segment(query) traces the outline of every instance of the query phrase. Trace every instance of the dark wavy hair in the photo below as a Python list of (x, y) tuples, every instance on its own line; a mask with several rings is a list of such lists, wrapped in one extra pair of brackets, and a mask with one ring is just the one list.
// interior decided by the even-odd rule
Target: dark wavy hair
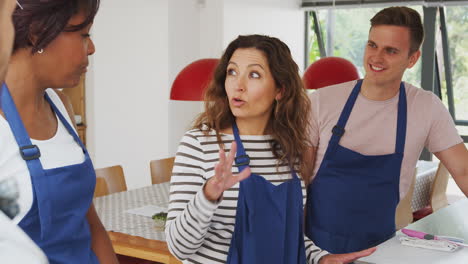
[(410, 32), (410, 50), (409, 55), (410, 55), (419, 50), (424, 38), (424, 30), (421, 19), (419, 13), (415, 10), (407, 7), (401, 6), (399, 7), (390, 7), (383, 9), (376, 14), (370, 21), (372, 27), (380, 25), (387, 25), (400, 26), (408, 28)]
[[(230, 109), (225, 88), (226, 70), (232, 55), (237, 49), (246, 48), (254, 48), (262, 52), (268, 60), (268, 64), (276, 85), (282, 92), (282, 98), (275, 103), (267, 126), (270, 130), (273, 138), (272, 149), (275, 156), (278, 160), (278, 164), (288, 164), (305, 176), (307, 171), (308, 163), (305, 159), (305, 153), (310, 144), (308, 133), (310, 103), (299, 74), (297, 65), (292, 58), (290, 50), (287, 45), (277, 38), (261, 35), (245, 35), (237, 38), (229, 44), (221, 58), (214, 72), (213, 80), (206, 89), (204, 97), (205, 105), (205, 110), (195, 121), (193, 127), (200, 129), (208, 133), (209, 129), (215, 129), (218, 142), (222, 148), (222, 142), (219, 131), (231, 126), (235, 119)], [(203, 127), (207, 126), (208, 130)]]
[[(13, 52), (26, 47), (32, 47), (32, 54), (46, 47), (62, 32), (73, 32), (81, 30), (93, 22), (99, 8), (100, 0), (20, 0), (23, 10), (17, 7), (13, 15), (13, 21), (15, 29), (15, 36)], [(66, 26), (71, 17), (80, 12), (85, 12), (86, 18), (80, 25)], [(34, 44), (31, 39), (35, 38)]]

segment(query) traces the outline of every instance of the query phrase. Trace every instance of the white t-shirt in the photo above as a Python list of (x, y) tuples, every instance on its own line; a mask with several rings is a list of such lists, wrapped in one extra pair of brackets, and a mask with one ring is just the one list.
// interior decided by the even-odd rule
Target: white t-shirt
[[(19, 148), (9, 125), (3, 116), (0, 115), (0, 181), (13, 177), (16, 179), (19, 190), (19, 196), (18, 203), (20, 207), (20, 213), (12, 220), (16, 224), (20, 222), (31, 208), (33, 200), (33, 193), (31, 180), (28, 168), (25, 162), (20, 155)], [(31, 142), (39, 147), (41, 154), (40, 160), (44, 169), (51, 169), (80, 163), (84, 162), (85, 157), (81, 148), (74, 140), (60, 120), (56, 117), (58, 121), (58, 127), (54, 136), (47, 140), (36, 140), (32, 139)], [(46, 92), (68, 122), (72, 124), (66, 109), (58, 95), (53, 89), (47, 89)]]
[(45, 264), (49, 262), (44, 254), (35, 244), (22, 230), (0, 211), (0, 257), (1, 263), (10, 263)]
[[(411, 183), (417, 161), (424, 146), (433, 153), (445, 150), (457, 144), (463, 142), (456, 129), (452, 118), (440, 99), (432, 93), (405, 83), (405, 87), (407, 102), (407, 125), (405, 146), (400, 178), (400, 198), (405, 195)], [(365, 155), (381, 155), (395, 153), (396, 131), (399, 93), (392, 98), (384, 101), (372, 101), (359, 94), (345, 128), (345, 133), (338, 144), (342, 146)], [(316, 159), (313, 176), (314, 178), (322, 161), (332, 134), (332, 129), (336, 124), (346, 102), (357, 81), (352, 81), (323, 88), (316, 91), (309, 95), (312, 104), (311, 121), (311, 142), (317, 149)]]

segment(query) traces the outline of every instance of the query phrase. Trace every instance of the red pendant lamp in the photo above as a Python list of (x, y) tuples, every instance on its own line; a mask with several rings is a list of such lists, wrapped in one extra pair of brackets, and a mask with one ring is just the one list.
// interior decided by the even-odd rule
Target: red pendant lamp
[(203, 101), (203, 93), (205, 89), (209, 84), (213, 77), (213, 73), (220, 59), (209, 58), (211, 59), (201, 59), (193, 62), (184, 68), (177, 76), (173, 83), (171, 90), (170, 98), (171, 100), (186, 101)]
[(354, 80), (359, 79), (359, 74), (357, 69), (352, 63), (345, 59), (338, 57), (326, 57), (316, 61), (307, 68), (304, 74), (303, 79), (306, 89), (316, 89), (332, 85)]

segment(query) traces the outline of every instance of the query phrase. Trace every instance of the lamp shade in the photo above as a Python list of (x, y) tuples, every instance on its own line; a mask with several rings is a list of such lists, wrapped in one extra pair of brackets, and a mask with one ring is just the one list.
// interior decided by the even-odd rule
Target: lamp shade
[(177, 76), (173, 83), (171, 90), (170, 98), (171, 100), (190, 101), (203, 101), (203, 93), (205, 89), (209, 83), (212, 79), (214, 70), (219, 62), (219, 59), (201, 59), (191, 63), (182, 70)]
[(359, 79), (359, 74), (356, 67), (352, 63), (345, 59), (337, 57), (326, 57), (316, 61), (307, 68), (304, 74), (303, 79), (306, 89), (316, 89), (336, 84), (354, 80)]

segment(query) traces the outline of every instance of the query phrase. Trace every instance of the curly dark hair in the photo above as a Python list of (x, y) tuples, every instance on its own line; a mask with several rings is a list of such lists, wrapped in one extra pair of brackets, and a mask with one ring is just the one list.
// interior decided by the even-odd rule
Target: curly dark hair
[(310, 103), (299, 74), (298, 67), (292, 58), (290, 50), (287, 45), (277, 38), (261, 35), (245, 35), (237, 38), (229, 44), (215, 69), (213, 79), (205, 91), (204, 99), (205, 103), (205, 110), (196, 120), (193, 127), (206, 131), (215, 129), (218, 142), (222, 147), (222, 143), (219, 131), (231, 126), (235, 118), (230, 109), (225, 88), (226, 70), (232, 55), (237, 49), (246, 48), (254, 48), (262, 52), (266, 58), (276, 86), (282, 90), (282, 98), (275, 103), (267, 126), (271, 131), (273, 139), (272, 144), (273, 153), (278, 160), (278, 164), (288, 164), (306, 178), (307, 168), (310, 164), (304, 159), (307, 148), (311, 146), (308, 134)]
[[(32, 47), (32, 54), (44, 48), (48, 45), (62, 32), (73, 32), (78, 31), (86, 27), (93, 22), (99, 8), (100, 0), (21, 0), (21, 4), (24, 9), (17, 7), (13, 15), (13, 21), (15, 29), (15, 36), (13, 52), (26, 47)], [(80, 12), (85, 12), (86, 18), (80, 25), (66, 26), (71, 17)], [(34, 44), (32, 40), (33, 36), (35, 39)]]

